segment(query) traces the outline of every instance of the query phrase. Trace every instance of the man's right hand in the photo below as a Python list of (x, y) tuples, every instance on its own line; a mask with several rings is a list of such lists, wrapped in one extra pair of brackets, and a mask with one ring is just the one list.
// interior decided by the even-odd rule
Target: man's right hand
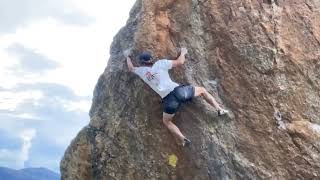
[(184, 47), (182, 47), (181, 50), (181, 54), (184, 55), (188, 53), (187, 49)]

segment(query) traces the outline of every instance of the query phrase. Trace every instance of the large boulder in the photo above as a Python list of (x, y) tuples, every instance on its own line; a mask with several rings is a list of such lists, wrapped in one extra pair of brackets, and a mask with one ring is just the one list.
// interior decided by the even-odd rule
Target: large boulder
[[(96, 84), (90, 115), (90, 124), (83, 128), (67, 149), (61, 163), (62, 179), (79, 180), (95, 179), (100, 180), (134, 180), (151, 179), (169, 180), (246, 179), (320, 179), (320, 15), (320, 2), (316, 0), (260, 0), (256, 1), (240, 0), (137, 0), (131, 11), (127, 23), (115, 37), (111, 47), (108, 65)], [(192, 140), (191, 148), (182, 148), (162, 123), (162, 109), (160, 97), (135, 74), (128, 72), (123, 51), (132, 47), (134, 56), (145, 50), (152, 52), (155, 58), (176, 59), (181, 46), (187, 47), (189, 51), (185, 65), (170, 71), (172, 79), (179, 83), (205, 87), (225, 107), (231, 111), (230, 116), (218, 117), (216, 111), (200, 97), (184, 105), (174, 118), (177, 125), (185, 135)]]

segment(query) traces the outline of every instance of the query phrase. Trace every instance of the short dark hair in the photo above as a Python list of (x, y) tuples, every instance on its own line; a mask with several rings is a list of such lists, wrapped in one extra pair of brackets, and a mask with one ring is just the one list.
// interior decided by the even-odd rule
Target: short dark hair
[(139, 60), (142, 62), (149, 62), (152, 58), (151, 53), (147, 52), (144, 52), (139, 55)]

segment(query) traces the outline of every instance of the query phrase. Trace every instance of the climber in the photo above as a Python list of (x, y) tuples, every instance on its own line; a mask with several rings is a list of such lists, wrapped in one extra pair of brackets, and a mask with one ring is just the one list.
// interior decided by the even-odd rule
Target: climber
[(139, 57), (140, 62), (143, 66), (135, 67), (132, 63), (130, 50), (125, 50), (124, 55), (127, 59), (127, 63), (129, 71), (133, 72), (143, 79), (152, 89), (160, 95), (163, 101), (163, 122), (170, 132), (174, 134), (181, 142), (182, 146), (186, 146), (190, 145), (191, 141), (183, 135), (179, 129), (172, 121), (175, 114), (182, 103), (189, 101), (194, 97), (201, 96), (211, 105), (216, 108), (219, 116), (229, 113), (219, 105), (211, 94), (203, 87), (188, 85), (180, 85), (172, 81), (168, 73), (168, 70), (174, 67), (180, 66), (184, 64), (185, 60), (185, 56), (187, 53), (187, 48), (181, 48), (181, 52), (179, 57), (175, 60), (169, 60), (165, 59), (152, 63), (152, 58), (151, 54), (147, 52), (143, 52)]

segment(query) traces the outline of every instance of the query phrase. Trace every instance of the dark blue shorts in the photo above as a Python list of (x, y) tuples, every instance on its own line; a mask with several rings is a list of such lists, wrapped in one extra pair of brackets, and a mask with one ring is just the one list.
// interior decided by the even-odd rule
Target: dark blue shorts
[(195, 93), (195, 89), (193, 86), (189, 85), (181, 85), (177, 87), (172, 91), (165, 97), (163, 99), (163, 111), (166, 113), (171, 114), (175, 114), (182, 103), (190, 101), (194, 97)]

